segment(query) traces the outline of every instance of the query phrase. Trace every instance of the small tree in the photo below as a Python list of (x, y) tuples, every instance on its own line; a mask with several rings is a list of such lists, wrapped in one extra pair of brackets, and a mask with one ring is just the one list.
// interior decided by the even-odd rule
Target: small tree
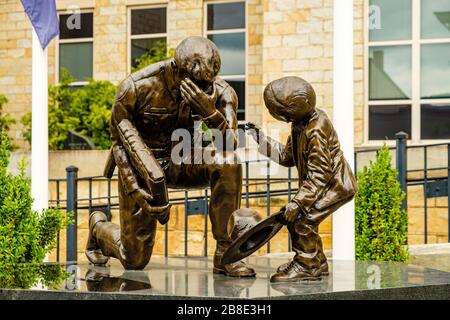
[(402, 191), (399, 183), (397, 179), (397, 171), (391, 167), (391, 158), (388, 147), (384, 146), (378, 151), (375, 163), (370, 163), (369, 167), (364, 167), (363, 171), (358, 174), (358, 178), (359, 190), (355, 198), (356, 216), (355, 232), (356, 240), (356, 258), (359, 260), (370, 261), (395, 261), (406, 262), (408, 259), (408, 251), (406, 246), (407, 240), (407, 215), (406, 211), (401, 209), (401, 204), (405, 195)]
[(26, 141), (27, 141), (30, 146), (31, 146), (31, 140), (32, 134), (31, 130), (32, 120), (32, 114), (31, 112), (27, 112), (20, 120), (20, 121), (23, 126), (23, 131), (22, 129), (21, 137)]
[[(106, 81), (95, 81), (91, 79), (87, 85), (81, 88), (76, 89), (69, 84), (74, 81), (66, 69), (61, 72), (61, 84), (49, 86), (49, 150), (63, 150), (69, 135), (69, 131), (72, 130), (86, 137), (92, 141), (97, 149), (107, 149), (111, 146), (111, 142), (109, 124), (112, 107), (116, 90), (116, 86), (110, 82)], [(24, 125), (23, 136), (31, 145), (31, 112), (22, 117), (21, 122)]]
[[(4, 131), (7, 135), (12, 125), (17, 122), (8, 114), (4, 114), (3, 111), (3, 107), (8, 101), (8, 100), (5, 95), (0, 95), (0, 131)], [(16, 147), (15, 145), (11, 144), (11, 142), (9, 136), (7, 136), (9, 143), (10, 150), (11, 149), (15, 149)]]
[[(47, 253), (56, 247), (56, 237), (59, 230), (65, 227), (69, 221), (65, 214), (57, 208), (46, 209), (39, 213), (32, 209), (31, 184), (30, 180), (25, 174), (26, 163), (23, 159), (20, 164), (20, 171), (18, 175), (13, 175), (7, 171), (10, 153), (9, 141), (5, 132), (0, 130), (0, 287), (21, 287), (25, 288), (36, 284), (43, 272), (48, 274), (48, 268), (43, 267), (42, 263)], [(55, 266), (51, 274), (64, 273)]]
[(0, 95), (0, 131), (8, 132), (9, 130), (11, 125), (15, 123), (15, 120), (11, 118), (8, 114), (4, 114), (3, 111), (3, 107), (8, 101), (8, 100), (4, 95)]

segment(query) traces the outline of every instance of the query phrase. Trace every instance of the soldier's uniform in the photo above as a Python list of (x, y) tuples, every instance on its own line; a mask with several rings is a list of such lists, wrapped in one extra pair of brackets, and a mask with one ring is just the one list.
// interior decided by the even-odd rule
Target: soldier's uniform
[[(159, 162), (164, 171), (167, 187), (176, 188), (194, 188), (211, 186), (211, 195), (209, 209), (213, 235), (217, 242), (217, 248), (214, 265), (219, 267), (221, 254), (230, 243), (230, 239), (227, 233), (227, 224), (229, 215), (240, 206), (242, 177), (242, 169), (240, 164), (176, 164), (171, 161), (171, 152), (172, 146), (171, 135), (176, 128), (184, 128), (193, 131), (194, 121), (190, 106), (183, 102), (177, 86), (172, 82), (173, 76), (172, 59), (149, 66), (132, 74), (120, 84), (115, 100), (111, 116), (112, 148), (114, 157), (119, 173), (119, 185), (120, 227), (110, 222), (99, 223), (96, 228), (95, 237), (103, 255), (118, 258), (126, 269), (141, 269), (146, 266), (151, 256), (155, 238), (157, 220), (154, 216), (142, 211), (130, 194), (139, 188), (145, 187), (145, 183), (132, 167), (118, 134), (118, 125), (123, 119), (127, 119), (135, 126), (145, 143)], [(237, 96), (233, 89), (222, 79), (216, 77), (215, 84), (218, 96), (216, 104), (217, 111), (203, 120), (209, 128), (219, 129), (224, 135), (227, 129), (237, 129)]]

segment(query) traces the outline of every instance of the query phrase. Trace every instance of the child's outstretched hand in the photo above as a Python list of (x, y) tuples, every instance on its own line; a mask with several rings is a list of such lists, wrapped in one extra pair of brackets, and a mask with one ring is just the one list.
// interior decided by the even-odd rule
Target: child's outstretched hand
[(258, 126), (251, 122), (247, 122), (246, 124), (245, 122), (245, 129), (246, 133), (250, 135), (255, 141), (255, 142), (259, 144), (261, 135), (263, 136), (264, 134), (260, 128)]
[(285, 206), (280, 210), (284, 210), (284, 214), (281, 218), (281, 222), (286, 225), (289, 224), (293, 223), (298, 218), (301, 213), (301, 209), (298, 204), (294, 203), (296, 202), (291, 201)]

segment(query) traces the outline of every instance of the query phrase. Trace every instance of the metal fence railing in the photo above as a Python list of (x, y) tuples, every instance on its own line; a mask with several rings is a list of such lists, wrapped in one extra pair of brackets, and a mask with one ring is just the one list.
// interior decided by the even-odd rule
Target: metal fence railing
[[(427, 243), (428, 217), (428, 199), (432, 197), (449, 197), (450, 183), (450, 143), (414, 146), (407, 146), (407, 134), (398, 133), (396, 137), (396, 147), (389, 148), (395, 151), (395, 164), (398, 171), (398, 177), (402, 190), (406, 191), (409, 186), (423, 186), (424, 194), (424, 243)], [(63, 209), (74, 213), (73, 218), (76, 223), (81, 214), (88, 214), (94, 210), (103, 210), (111, 220), (113, 211), (118, 209), (118, 196), (116, 192), (117, 175), (107, 179), (102, 176), (78, 177), (78, 171), (76, 167), (71, 166), (66, 169), (66, 178), (48, 180), (53, 184), (55, 196), (50, 199), (50, 206), (58, 206)], [(243, 162), (243, 187), (242, 198), (244, 207), (249, 207), (251, 198), (265, 200), (267, 216), (271, 214), (271, 199), (282, 197), (289, 202), (298, 187), (298, 178), (293, 178), (292, 171), (296, 168), (288, 168), (284, 175), (275, 177), (271, 173), (271, 159), (266, 159)], [(188, 257), (188, 218), (193, 215), (204, 215), (204, 255), (208, 255), (208, 201), (210, 197), (209, 188), (194, 191), (181, 189), (169, 189), (170, 203), (184, 205), (184, 255)], [(77, 261), (77, 240), (78, 234), (77, 223), (67, 226), (66, 241), (66, 261)], [(430, 168), (430, 155), (428, 151), (432, 148), (443, 148), (448, 156), (445, 165), (435, 165)], [(362, 165), (361, 156), (374, 161), (378, 149), (371, 149), (359, 150), (355, 152), (354, 170), (358, 171)], [(415, 163), (408, 169), (408, 154), (413, 153), (423, 153), (423, 168), (418, 167)], [(169, 229), (167, 223), (164, 228), (164, 255), (169, 256)], [(55, 260), (60, 261), (61, 244), (58, 237)], [(250, 172), (253, 165), (259, 165), (259, 173), (257, 178)], [(290, 238), (286, 244), (286, 250), (291, 251)], [(61, 194), (64, 185), (67, 192), (64, 199)], [(270, 241), (267, 245), (267, 253), (271, 252)], [(407, 209), (407, 198), (401, 206)], [(449, 238), (450, 236), (450, 219), (449, 220)], [(97, 190), (94, 197), (94, 186)], [(450, 218), (450, 207), (447, 212)]]
[[(106, 178), (102, 176), (78, 177), (78, 168), (69, 165), (66, 169), (66, 178), (54, 179), (48, 181), (54, 185), (55, 196), (49, 200), (51, 206), (57, 206), (68, 212), (72, 212), (74, 223), (67, 227), (66, 240), (66, 261), (77, 261), (78, 223), (81, 214), (88, 214), (94, 210), (103, 210), (110, 221), (113, 211), (119, 208), (118, 195), (112, 192), (113, 186), (117, 181), (117, 174), (110, 178)], [(251, 199), (260, 199), (266, 201), (266, 214), (271, 215), (270, 207), (271, 199), (283, 197), (290, 201), (294, 193), (298, 190), (297, 185), (298, 178), (293, 178), (292, 171), (296, 168), (288, 168), (285, 178), (272, 178), (270, 168), (271, 160), (265, 159), (252, 161), (243, 162), (243, 190), (242, 194), (243, 206), (249, 207)], [(208, 203), (210, 196), (209, 188), (196, 190), (186, 189), (169, 189), (170, 203), (174, 205), (179, 204), (184, 206), (184, 255), (188, 257), (188, 217), (195, 215), (204, 215), (204, 256), (208, 255)], [(250, 169), (252, 165), (257, 165), (261, 168), (265, 168), (265, 176), (257, 178), (251, 178)], [(164, 255), (169, 256), (169, 229), (167, 223), (164, 228)], [(100, 184), (106, 186), (106, 190), (100, 196), (94, 196), (94, 185), (97, 189)], [(56, 261), (60, 262), (61, 244), (58, 235), (56, 251)], [(290, 240), (288, 238), (286, 249), (291, 250)], [(65, 186), (66, 192), (65, 198), (60, 195)], [(270, 253), (270, 241), (267, 245), (267, 252)], [(83, 184), (83, 188), (78, 187)]]

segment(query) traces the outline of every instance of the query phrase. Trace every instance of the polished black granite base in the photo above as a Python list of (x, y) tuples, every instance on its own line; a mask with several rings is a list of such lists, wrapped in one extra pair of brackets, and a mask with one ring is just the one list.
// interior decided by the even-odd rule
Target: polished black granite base
[(257, 278), (233, 278), (212, 274), (212, 259), (202, 258), (169, 258), (153, 257), (150, 263), (144, 271), (125, 271), (116, 261), (112, 261), (108, 267), (95, 267), (85, 264), (69, 266), (69, 270), (76, 274), (75, 281), (66, 281), (54, 289), (39, 288), (29, 289), (0, 289), (0, 299), (131, 299), (135, 300), (148, 299), (225, 299), (229, 298), (240, 299), (309, 299), (450, 299), (450, 273), (418, 266), (395, 263), (330, 261), (330, 275), (317, 282), (272, 284), (269, 280), (276, 267), (289, 259), (290, 255), (250, 257), (247, 262), (256, 268)]

